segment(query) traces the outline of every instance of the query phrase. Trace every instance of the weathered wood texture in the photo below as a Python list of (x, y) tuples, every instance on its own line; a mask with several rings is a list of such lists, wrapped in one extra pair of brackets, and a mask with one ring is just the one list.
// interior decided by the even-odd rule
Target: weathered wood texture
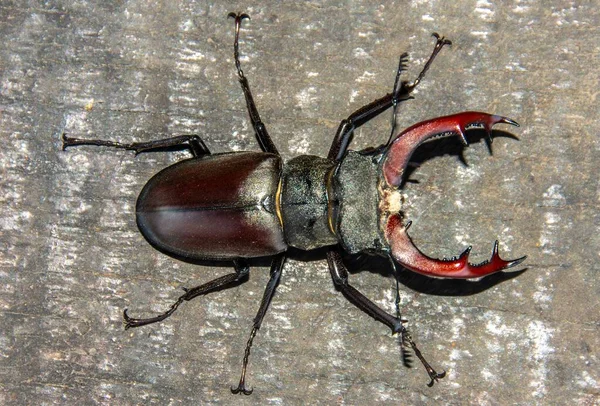
[[(599, 184), (600, 144), (598, 140), (599, 16), (597, 4), (564, 7), (565, 2), (404, 2), (316, 1), (285, 5), (279, 2), (127, 1), (4, 1), (0, 2), (0, 326), (0, 404), (219, 404), (593, 404), (599, 402), (600, 189)], [(288, 262), (276, 298), (254, 345), (248, 378), (256, 393), (250, 397), (232, 397), (228, 386), (237, 382), (244, 346), (268, 275), (265, 267), (255, 267), (245, 285), (184, 304), (174, 317), (159, 325), (124, 332), (120, 318), (125, 307), (134, 315), (152, 315), (168, 307), (181, 290), (230, 271), (223, 267), (198, 266), (173, 260), (150, 247), (136, 229), (134, 207), (137, 194), (155, 172), (184, 157), (186, 153), (141, 154), (90, 147), (61, 151), (60, 133), (130, 141), (156, 139), (174, 134), (200, 134), (212, 151), (257, 150), (236, 78), (232, 58), (233, 25), (228, 11), (247, 11), (253, 19), (244, 26), (241, 41), (242, 62), (264, 120), (285, 159), (301, 153), (325, 155), (339, 121), (361, 105), (391, 90), (398, 54), (410, 50), (409, 78), (414, 77), (431, 50), (434, 30), (453, 39), (454, 47), (443, 51), (412, 100), (402, 106), (398, 120), (400, 128), (431, 117), (473, 109), (508, 115), (521, 123), (521, 129), (509, 129), (519, 140), (498, 132), (491, 157), (480, 133), (471, 133), (472, 145), (464, 150), (456, 138), (432, 143), (419, 152), (422, 163), (405, 188), (412, 237), (427, 254), (440, 257), (456, 255), (471, 243), (475, 260), (486, 259), (496, 237), (507, 258), (528, 254), (527, 271), (514, 278), (465, 285), (403, 276), (402, 304), (416, 340), (436, 367), (448, 370), (448, 377), (430, 390), (420, 365), (408, 370), (401, 365), (397, 342), (386, 328), (357, 310), (334, 289), (321, 254), (314, 262), (301, 255)], [(393, 310), (394, 283), (386, 264), (377, 261), (351, 276), (354, 284), (382, 307)], [(388, 114), (356, 132), (354, 148), (380, 144), (390, 132)]]

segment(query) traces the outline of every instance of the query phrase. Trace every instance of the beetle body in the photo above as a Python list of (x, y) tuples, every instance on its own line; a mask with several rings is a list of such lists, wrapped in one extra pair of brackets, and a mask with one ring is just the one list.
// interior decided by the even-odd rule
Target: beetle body
[(327, 261), (334, 284), (350, 301), (363, 311), (401, 335), (403, 345), (410, 347), (425, 367), (432, 384), (446, 374), (436, 372), (423, 357), (404, 325), (405, 320), (400, 317), (398, 292), (396, 315), (388, 314), (351, 285), (341, 252), (374, 254), (388, 257), (393, 268), (398, 264), (409, 270), (429, 276), (448, 278), (478, 278), (513, 267), (523, 261), (524, 257), (509, 262), (500, 258), (496, 241), (490, 260), (474, 265), (468, 262), (470, 247), (458, 257), (440, 260), (428, 257), (415, 247), (407, 233), (410, 222), (404, 221), (399, 190), (409, 159), (416, 148), (431, 137), (443, 135), (458, 135), (466, 146), (465, 130), (471, 126), (483, 127), (491, 138), (491, 128), (498, 123), (518, 125), (508, 118), (479, 112), (464, 112), (417, 123), (395, 136), (382, 146), (354, 152), (348, 148), (356, 128), (392, 107), (395, 118), (397, 104), (409, 99), (439, 51), (451, 42), (437, 35), (435, 47), (419, 76), (411, 83), (398, 80), (406, 64), (406, 53), (401, 56), (393, 91), (358, 109), (340, 123), (327, 157), (305, 155), (296, 157), (284, 164), (259, 115), (246, 77), (240, 67), (238, 41), (241, 22), (247, 14), (231, 14), (235, 19), (234, 59), (253, 129), (262, 152), (240, 152), (212, 154), (199, 136), (179, 136), (155, 141), (126, 144), (112, 141), (71, 138), (63, 134), (63, 148), (79, 145), (107, 146), (143, 152), (187, 147), (194, 157), (164, 168), (148, 181), (137, 200), (136, 213), (139, 229), (151, 244), (166, 253), (185, 260), (220, 260), (233, 262), (235, 271), (185, 291), (167, 311), (155, 317), (134, 319), (124, 312), (126, 328), (143, 326), (166, 319), (184, 302), (215, 291), (235, 286), (245, 281), (249, 272), (247, 258), (272, 257), (270, 276), (246, 346), (240, 381), (234, 393), (251, 394), (245, 386), (246, 370), (253, 340), (262, 322), (280, 279), (289, 246), (304, 250), (327, 247)]
[(224, 260), (272, 256), (285, 251), (288, 246), (304, 250), (339, 244), (349, 253), (380, 252), (388, 249), (379, 217), (379, 208), (382, 204), (377, 188), (382, 173), (376, 163), (381, 157), (350, 151), (340, 162), (315, 156), (304, 155), (296, 157), (284, 165), (279, 157), (273, 154), (256, 152), (241, 152), (211, 155), (179, 162), (157, 173), (145, 186), (139, 196), (136, 207), (137, 222), (141, 232), (152, 245), (171, 255), (189, 259)]
[(474, 266), (468, 262), (469, 247), (460, 257), (449, 260), (437, 260), (424, 255), (413, 244), (406, 231), (409, 225), (403, 223), (398, 187), (412, 152), (423, 142), (436, 135), (456, 132), (463, 138), (466, 125), (481, 124), (488, 132), (495, 123), (517, 124), (504, 117), (475, 112), (465, 112), (419, 123), (403, 131), (384, 150), (347, 151), (340, 160), (305, 155), (294, 158), (284, 165), (280, 157), (271, 153), (243, 152), (209, 155), (182, 161), (162, 170), (147, 183), (139, 196), (136, 209), (138, 225), (142, 233), (153, 245), (169, 254), (189, 259), (226, 260), (272, 256), (286, 251), (288, 246), (308, 250), (337, 244), (350, 254), (365, 253), (392, 256), (406, 268), (430, 276), (457, 278), (476, 278), (513, 266), (522, 260), (506, 261), (499, 257), (495, 243), (491, 260)]

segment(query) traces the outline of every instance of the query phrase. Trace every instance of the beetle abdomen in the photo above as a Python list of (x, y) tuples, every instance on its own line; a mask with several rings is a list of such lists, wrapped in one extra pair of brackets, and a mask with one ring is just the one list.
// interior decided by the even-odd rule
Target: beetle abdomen
[(277, 190), (281, 173), (281, 159), (273, 154), (249, 152), (210, 155), (179, 162), (159, 172), (145, 185), (138, 199), (136, 209), (138, 227), (147, 240), (156, 247), (169, 254), (192, 259), (228, 259), (270, 256), (286, 250), (287, 246), (284, 239), (282, 226), (275, 209)]

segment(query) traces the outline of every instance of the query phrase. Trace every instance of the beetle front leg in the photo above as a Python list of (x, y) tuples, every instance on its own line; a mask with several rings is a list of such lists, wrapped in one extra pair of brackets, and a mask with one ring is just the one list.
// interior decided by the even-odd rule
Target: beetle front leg
[(113, 141), (96, 139), (84, 139), (69, 137), (64, 132), (62, 135), (62, 148), (63, 152), (67, 147), (86, 145), (103, 146), (135, 151), (136, 155), (143, 152), (146, 152), (176, 148), (188, 149), (194, 157), (199, 157), (205, 155), (209, 155), (210, 151), (200, 137), (196, 135), (184, 135), (152, 141), (145, 142), (123, 143)]
[[(410, 95), (419, 84), (430, 67), (435, 58), (444, 46), (451, 45), (452, 42), (434, 32), (433, 36), (436, 38), (436, 43), (432, 52), (425, 65), (415, 80), (411, 83), (404, 81), (399, 81), (400, 74), (404, 71), (408, 54), (404, 53), (401, 55), (396, 75), (393, 92), (386, 95), (358, 109), (347, 118), (341, 121), (329, 151), (328, 158), (337, 161), (341, 160), (345, 154), (353, 135), (354, 130), (382, 113), (391, 107), (395, 108), (392, 123), (392, 131), (394, 130), (395, 124), (395, 114), (398, 103), (412, 98)], [(391, 142), (392, 136), (388, 142)]]
[[(339, 161), (343, 158), (352, 139), (354, 130), (361, 126), (401, 101), (408, 100), (410, 97), (409, 93), (405, 91), (405, 87), (401, 87), (397, 92), (387, 94), (381, 98), (374, 101), (358, 109), (340, 123), (328, 154), (328, 159)], [(398, 70), (397, 77), (402, 69), (402, 64), (400, 64)], [(403, 54), (401, 58), (405, 56), (407, 54)]]
[(250, 395), (253, 391), (253, 389), (246, 389), (245, 384), (246, 372), (253, 340), (259, 330), (270, 303), (274, 295), (281, 276), (286, 257), (285, 254), (281, 254), (273, 259), (270, 272), (270, 278), (264, 292), (258, 312), (253, 321), (253, 327), (246, 345), (240, 380), (237, 388), (231, 387), (231, 391), (234, 395), (240, 393), (246, 395)]
[(332, 249), (327, 252), (327, 257), (329, 268), (334, 284), (348, 300), (370, 316), (391, 328), (393, 333), (400, 333), (403, 345), (407, 344), (410, 346), (425, 368), (431, 380), (429, 386), (445, 376), (447, 372), (437, 373), (425, 359), (406, 328), (402, 319), (391, 315), (387, 313), (348, 283), (348, 272), (340, 254), (336, 249)]
[(128, 316), (127, 309), (124, 309), (123, 314), (125, 329), (134, 328), (162, 321), (172, 315), (183, 302), (191, 300), (195, 297), (235, 286), (242, 282), (249, 274), (249, 267), (244, 261), (234, 261), (235, 272), (220, 277), (199, 286), (190, 289), (184, 288), (185, 293), (178, 298), (176, 302), (172, 304), (169, 310), (157, 316), (149, 318), (133, 318)]

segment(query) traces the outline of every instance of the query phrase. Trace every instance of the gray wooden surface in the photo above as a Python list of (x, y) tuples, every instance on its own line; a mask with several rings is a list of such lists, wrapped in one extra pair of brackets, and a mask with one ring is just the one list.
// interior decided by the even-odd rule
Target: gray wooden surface
[[(201, 1), (0, 1), (0, 365), (0, 404), (351, 404), (599, 404), (600, 190), (598, 172), (599, 13), (597, 1), (564, 7), (565, 2), (408, 2), (312, 1), (287, 6), (275, 1), (212, 3)], [(296, 256), (288, 261), (278, 293), (254, 345), (248, 379), (255, 392), (251, 397), (233, 397), (228, 388), (237, 381), (245, 344), (268, 275), (266, 267), (255, 267), (245, 285), (185, 304), (175, 316), (162, 324), (124, 332), (120, 314), (125, 307), (136, 315), (151, 315), (166, 308), (185, 286), (193, 286), (230, 271), (224, 267), (204, 267), (177, 261), (154, 250), (136, 230), (134, 200), (146, 181), (160, 169), (187, 156), (183, 153), (134, 154), (90, 147), (61, 151), (60, 133), (124, 140), (150, 140), (175, 134), (200, 134), (212, 151), (257, 150), (235, 74), (232, 57), (233, 23), (225, 18), (229, 11), (247, 11), (253, 19), (243, 27), (241, 43), (242, 62), (264, 120), (284, 157), (326, 153), (339, 121), (358, 107), (391, 90), (398, 54), (410, 51), (409, 79), (419, 71), (433, 44), (430, 33), (437, 31), (454, 40), (453, 47), (443, 51), (412, 101), (402, 106), (398, 120), (400, 128), (436, 116), (472, 109), (506, 115), (522, 123), (521, 129), (499, 128), (491, 157), (480, 132), (470, 133), (473, 144), (464, 150), (456, 138), (432, 143), (418, 151), (419, 166), (404, 189), (413, 238), (427, 254), (438, 257), (456, 255), (472, 243), (474, 261), (486, 259), (496, 238), (505, 257), (529, 256), (522, 274), (475, 283), (455, 283), (402, 275), (402, 306), (416, 340), (436, 368), (448, 370), (448, 377), (430, 389), (420, 364), (409, 370), (401, 366), (397, 342), (388, 329), (361, 313), (334, 289), (321, 254)], [(394, 282), (387, 265), (375, 261), (350, 277), (354, 284), (383, 308), (393, 310)], [(389, 133), (389, 114), (357, 131), (355, 149), (382, 143)]]

